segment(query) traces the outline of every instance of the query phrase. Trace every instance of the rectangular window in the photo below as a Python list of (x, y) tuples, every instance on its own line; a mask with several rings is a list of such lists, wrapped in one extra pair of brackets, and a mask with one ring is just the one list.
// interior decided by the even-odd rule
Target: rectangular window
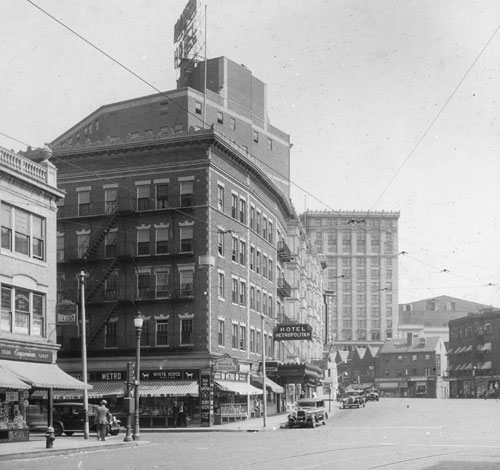
[(235, 219), (237, 219), (238, 203), (238, 199), (237, 195), (233, 194), (231, 196), (231, 217)]
[(251, 270), (255, 270), (255, 248), (256, 247), (252, 246), (250, 248), (250, 268)]
[(65, 258), (64, 254), (65, 252), (65, 238), (63, 234), (58, 234), (57, 237), (57, 262), (63, 262)]
[(217, 195), (218, 209), (219, 211), (224, 212), (224, 187), (220, 185), (218, 185), (218, 191)]
[(262, 225), (262, 237), (265, 239), (267, 239), (267, 217), (265, 216), (263, 216)]
[(269, 259), (268, 262), (268, 279), (271, 281), (273, 281), (274, 276), (273, 275), (273, 263), (272, 259)]
[(238, 339), (238, 325), (234, 323), (232, 325), (232, 348), (234, 349), (238, 349), (239, 342)]
[(201, 115), (202, 113), (202, 103), (197, 101), (195, 101), (195, 112), (196, 114)]
[(238, 280), (234, 278), (232, 278), (232, 303), (237, 304), (238, 302)]
[(89, 247), (90, 235), (90, 233), (85, 233), (83, 234), (78, 234), (77, 237), (77, 243), (78, 257), (79, 259), (83, 258), (87, 251)]
[(30, 230), (30, 214), (25, 211), (20, 209), (16, 209), (15, 212), (15, 252), (29, 256), (30, 256), (30, 247), (31, 243)]
[(224, 291), (225, 283), (225, 275), (223, 272), (219, 272), (218, 275), (218, 295), (219, 299), (224, 299), (225, 297)]
[(238, 262), (238, 249), (239, 241), (237, 238), (233, 237), (232, 240), (232, 261), (234, 262)]
[(257, 131), (253, 130), (253, 141), (254, 143), (258, 143), (259, 141), (259, 133)]
[(229, 120), (229, 126), (230, 130), (235, 130), (236, 128), (236, 122), (234, 118), (230, 117)]
[(223, 124), (224, 122), (223, 113), (218, 111), (217, 112), (217, 123), (219, 124)]
[(137, 278), (137, 295), (138, 299), (148, 299), (152, 298), (150, 284), (150, 274), (145, 272), (141, 273), (138, 273)]
[(268, 151), (272, 151), (273, 147), (273, 143), (272, 139), (268, 138), (267, 141), (267, 149)]
[(250, 207), (250, 228), (253, 230), (255, 230), (255, 220), (256, 222), (255, 215), (255, 207), (251, 206)]
[(246, 350), (246, 327), (244, 326), (240, 326), (239, 341), (239, 349), (242, 350)]
[(268, 260), (266, 255), (263, 255), (262, 264), (262, 276), (265, 278), (267, 278), (268, 264)]
[(239, 304), (243, 306), (246, 306), (246, 284), (244, 281), (240, 281), (239, 292)]
[(260, 353), (261, 347), (261, 333), (262, 332), (258, 331), (256, 333), (256, 340), (255, 345), (257, 354), (258, 353)]
[(164, 209), (168, 208), (168, 184), (160, 184), (156, 185), (156, 209)]
[(168, 345), (168, 320), (164, 319), (166, 320), (157, 320), (156, 323), (156, 345), (159, 346), (164, 346)]
[(150, 234), (149, 229), (141, 229), (137, 230), (137, 254), (140, 255), (149, 255), (150, 253)]
[(156, 280), (156, 298), (160, 299), (163, 298), (170, 298), (169, 285), (169, 274), (168, 270), (159, 270), (155, 272)]
[(105, 326), (105, 348), (116, 348), (118, 344), (117, 339), (118, 339), (117, 332), (117, 322), (107, 322)]
[(104, 190), (105, 194), (105, 213), (108, 214), (112, 214), (116, 212), (117, 208), (117, 193), (118, 189), (116, 188), (108, 188)]
[(143, 323), (141, 338), (141, 347), (149, 347), (151, 343), (150, 342), (150, 320), (144, 320)]
[(224, 241), (225, 235), (223, 231), (219, 230), (218, 233), (218, 255), (222, 257), (224, 256)]
[(149, 210), (150, 208), (150, 189), (149, 185), (137, 185), (137, 209), (138, 211), (142, 211)]
[(261, 214), (258, 210), (257, 212), (256, 217), (256, 223), (255, 230), (259, 235), (261, 232)]
[(256, 268), (255, 270), (257, 274), (260, 274), (261, 272), (261, 253), (258, 249), (256, 253)]
[(115, 230), (108, 232), (105, 237), (105, 257), (108, 258), (115, 258), (117, 255), (117, 232), (118, 231)]
[(191, 319), (181, 319), (181, 343), (179, 344), (186, 345), (190, 345), (194, 344), (193, 337), (193, 320)]
[(218, 322), (218, 345), (221, 346), (225, 346), (225, 321), (221, 319), (219, 319)]
[(110, 275), (108, 277), (105, 282), (105, 299), (108, 300), (117, 300), (118, 277), (118, 270), (114, 269)]
[(256, 287), (252, 286), (250, 288), (250, 307), (251, 309), (255, 309), (255, 288)]
[(251, 353), (255, 353), (256, 352), (255, 343), (255, 331), (254, 329), (250, 329), (250, 345), (249, 343)]
[(179, 271), (179, 280), (180, 294), (182, 297), (189, 296), (193, 296), (193, 287), (194, 271), (184, 269)]
[(271, 220), (269, 220), (268, 223), (268, 241), (271, 243), (273, 243), (273, 224)]
[(246, 224), (246, 220), (247, 214), (246, 215), (247, 210), (246, 207), (246, 201), (242, 199), (240, 199), (240, 204), (239, 221), (245, 224)]
[(159, 254), (166, 254), (169, 252), (168, 247), (168, 227), (160, 227), (156, 228), (156, 253)]
[(191, 207), (193, 204), (193, 181), (181, 181), (180, 184), (180, 206), (183, 207)]
[(257, 312), (261, 312), (261, 291), (258, 289), (257, 288), (256, 295), (256, 310)]
[(1, 203), (1, 208), (0, 218), (1, 228), (1, 247), (8, 250), (12, 251), (13, 247), (12, 240), (12, 226), (13, 214), (13, 207), (9, 205)]
[(79, 191), (78, 194), (78, 215), (81, 216), (85, 216), (90, 215), (90, 190), (87, 190), (83, 191)]
[(193, 226), (180, 226), (180, 251), (185, 253), (186, 252), (193, 252)]
[(241, 265), (246, 266), (246, 242), (242, 240), (240, 240), (239, 258), (239, 262)]

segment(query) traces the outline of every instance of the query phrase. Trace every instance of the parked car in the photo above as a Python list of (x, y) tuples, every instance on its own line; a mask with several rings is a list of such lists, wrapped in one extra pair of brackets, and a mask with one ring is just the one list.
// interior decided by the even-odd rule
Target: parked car
[(346, 408), (360, 408), (360, 406), (365, 406), (366, 402), (366, 396), (364, 390), (359, 390), (349, 389), (345, 391), (345, 392), (341, 402), (341, 408), (345, 409)]
[[(85, 410), (82, 402), (63, 402), (61, 403), (54, 403), (53, 408), (53, 423), (54, 431), (56, 436), (61, 436), (63, 433), (70, 436), (77, 432), (84, 432)], [(96, 412), (97, 405), (89, 404), (88, 409), (89, 431), (97, 433)], [(122, 423), (113, 416), (108, 427), (107, 434), (118, 435)]]
[(374, 389), (370, 389), (366, 391), (366, 400), (369, 401), (379, 401), (379, 393)]
[(288, 416), (288, 425), (290, 429), (296, 426), (304, 427), (308, 426), (312, 428), (317, 427), (315, 426), (321, 422), (324, 426), (328, 417), (323, 399), (311, 398), (309, 399), (302, 399), (297, 402), (295, 410)]

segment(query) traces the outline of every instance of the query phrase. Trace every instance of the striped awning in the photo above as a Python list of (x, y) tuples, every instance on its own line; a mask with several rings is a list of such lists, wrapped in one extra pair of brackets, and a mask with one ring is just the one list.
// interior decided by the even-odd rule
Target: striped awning
[[(271, 390), (272, 392), (277, 393), (284, 393), (284, 388), (267, 377), (266, 378), (265, 380), (266, 384), (266, 388)], [(253, 376), (252, 375), (251, 380), (259, 389), (262, 389), (263, 383), (264, 378), (261, 376)]]
[(215, 385), (219, 387), (220, 390), (237, 394), (242, 395), (262, 395), (263, 391), (245, 382), (241, 382), (221, 380), (215, 380)]
[(139, 395), (142, 397), (170, 397), (193, 396), (198, 396), (199, 392), (198, 381), (142, 381), (139, 386)]
[(445, 353), (448, 355), (450, 355), (454, 354), (453, 349), (451, 348)]
[(483, 370), (487, 370), (492, 369), (492, 361), (487, 361), (482, 365), (481, 369)]
[(481, 351), (491, 351), (492, 349), (492, 345), (489, 341), (489, 343), (486, 343), (482, 346)]
[(13, 375), (30, 386), (29, 388), (33, 387), (38, 388), (50, 388), (62, 390), (82, 390), (85, 388), (91, 388), (91, 386), (85, 384), (66, 373), (55, 364), (39, 363), (19, 361), (0, 360), (0, 366), (8, 370)]
[(6, 368), (0, 365), (0, 388), (19, 390), (29, 389), (30, 387), (29, 385), (21, 380), (15, 375)]
[(472, 345), (468, 345), (464, 350), (463, 352), (471, 352), (473, 348)]

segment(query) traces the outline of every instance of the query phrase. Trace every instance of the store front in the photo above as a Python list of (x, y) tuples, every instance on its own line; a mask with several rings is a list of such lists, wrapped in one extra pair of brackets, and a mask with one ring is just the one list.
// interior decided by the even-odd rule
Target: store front
[[(39, 391), (45, 391), (47, 398), (44, 413), (38, 408), (38, 416), (44, 418), (43, 427), (51, 426), (51, 413), (53, 394), (53, 390), (76, 389), (83, 390), (87, 385), (62, 371), (53, 361), (55, 355), (54, 351), (43, 350), (18, 346), (2, 345), (0, 364), (0, 442), (17, 441), (24, 441), (29, 440), (29, 415), (37, 409), (32, 396)], [(8, 359), (4, 357), (28, 357), (34, 361), (24, 361)]]
[[(284, 404), (284, 388), (273, 381), (267, 377), (266, 377), (265, 381), (266, 385), (266, 394), (267, 415), (270, 416), (283, 412)], [(263, 384), (264, 382), (264, 377), (256, 375), (251, 375), (251, 385), (261, 390), (265, 389), (264, 388)], [(259, 417), (261, 413), (255, 413), (255, 417)]]

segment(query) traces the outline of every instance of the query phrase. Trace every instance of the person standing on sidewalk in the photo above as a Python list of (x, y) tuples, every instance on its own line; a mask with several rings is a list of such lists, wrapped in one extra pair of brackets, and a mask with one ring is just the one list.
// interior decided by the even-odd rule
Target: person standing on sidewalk
[(97, 435), (99, 441), (104, 441), (107, 433), (108, 424), (110, 423), (111, 419), (111, 414), (109, 410), (106, 405), (107, 405), (106, 400), (101, 400), (100, 405), (97, 407), (96, 412), (97, 431), (98, 437)]

